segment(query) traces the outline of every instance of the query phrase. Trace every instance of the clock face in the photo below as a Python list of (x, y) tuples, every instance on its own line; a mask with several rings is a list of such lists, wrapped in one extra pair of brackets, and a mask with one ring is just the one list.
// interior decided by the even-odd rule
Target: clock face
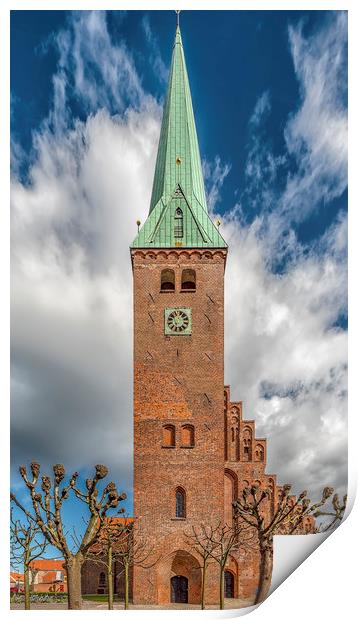
[(189, 335), (192, 333), (191, 308), (165, 308), (165, 335)]

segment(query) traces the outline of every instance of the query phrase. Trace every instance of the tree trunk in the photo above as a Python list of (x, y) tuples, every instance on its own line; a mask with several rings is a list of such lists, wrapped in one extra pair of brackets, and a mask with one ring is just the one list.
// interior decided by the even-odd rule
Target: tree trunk
[(273, 563), (273, 540), (271, 539), (269, 540), (264, 538), (259, 540), (260, 556), (260, 564), (259, 583), (255, 600), (253, 604), (258, 604), (262, 602), (267, 598), (269, 591), (271, 583)]
[(201, 609), (205, 609), (205, 593), (206, 577), (207, 561), (208, 560), (204, 559), (203, 566), (202, 579), (201, 598)]
[(84, 559), (81, 555), (75, 555), (66, 560), (67, 581), (68, 589), (68, 609), (82, 609), (81, 582), (81, 570)]
[(224, 609), (224, 566), (220, 566), (220, 609)]
[(126, 561), (124, 566), (125, 576), (125, 582), (124, 609), (128, 610), (129, 604), (129, 566), (127, 562)]
[(29, 568), (28, 564), (25, 563), (24, 568), (24, 592), (25, 610), (30, 610), (30, 593), (29, 572)]
[(112, 567), (113, 563), (112, 552), (112, 548), (110, 545), (108, 549), (107, 565), (107, 569), (108, 591), (108, 609), (113, 610), (113, 576)]

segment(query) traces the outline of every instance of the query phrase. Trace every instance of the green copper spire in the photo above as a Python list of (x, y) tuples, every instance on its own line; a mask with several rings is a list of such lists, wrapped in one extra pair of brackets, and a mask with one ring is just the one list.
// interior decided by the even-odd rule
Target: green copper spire
[(200, 155), (184, 53), (179, 25), (177, 21), (168, 90), (164, 108), (149, 214), (147, 219), (133, 243), (132, 247), (227, 247), (225, 242), (209, 217), (207, 207)]

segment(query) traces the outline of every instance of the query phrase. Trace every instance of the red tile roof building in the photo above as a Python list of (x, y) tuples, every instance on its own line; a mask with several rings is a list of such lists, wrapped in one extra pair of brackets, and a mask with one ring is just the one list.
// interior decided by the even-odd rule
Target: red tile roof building
[(67, 592), (67, 576), (63, 559), (39, 559), (30, 563), (30, 583), (31, 589), (35, 592), (59, 592), (63, 593)]

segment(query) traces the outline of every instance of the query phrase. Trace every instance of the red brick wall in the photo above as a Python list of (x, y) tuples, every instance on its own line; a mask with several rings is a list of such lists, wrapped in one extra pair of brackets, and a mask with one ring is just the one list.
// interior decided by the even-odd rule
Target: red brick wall
[[(155, 568), (148, 570), (134, 568), (134, 601), (140, 603), (170, 602), (170, 570), (163, 581), (163, 562), (168, 564), (168, 555), (173, 554), (169, 562), (171, 570), (178, 562), (177, 551), (188, 550), (183, 532), (202, 522), (223, 520), (224, 444), (224, 399), (223, 388), (224, 338), (224, 273), (226, 252), (222, 251), (170, 251), (132, 251), (134, 288), (134, 516), (140, 516), (140, 528), (143, 537), (155, 546), (155, 557), (160, 558)], [(164, 336), (164, 311), (166, 307), (190, 307), (192, 311), (192, 336)], [(185, 267), (196, 271), (196, 292), (180, 292), (181, 272)], [(175, 489), (179, 486), (185, 490), (187, 511), (186, 519), (182, 521), (175, 518)], [(174, 269), (176, 276), (176, 292), (160, 292), (161, 271), (166, 268)], [(174, 448), (162, 448), (162, 426), (167, 423), (175, 425), (177, 441)], [(195, 426), (195, 447), (181, 447), (180, 435), (182, 426), (189, 423)], [(214, 569), (209, 577), (208, 596), (217, 600), (217, 582)], [(187, 571), (196, 562), (193, 556), (190, 561), (186, 558)]]
[[(108, 594), (108, 583), (106, 570), (105, 566), (91, 560), (86, 560), (82, 566), (81, 579), (81, 586), (82, 594), (97, 594), (99, 589), (104, 590), (104, 594)], [(124, 575), (122, 567), (118, 562), (114, 562), (112, 567), (113, 575), (114, 595), (118, 595), (121, 600), (124, 599)], [(130, 569), (129, 580), (129, 598), (132, 599), (132, 569)], [(105, 572), (105, 582), (104, 587), (100, 586), (100, 573)]]
[(42, 582), (33, 584), (33, 591), (36, 592), (52, 592), (67, 593), (67, 582), (59, 582), (53, 581), (55, 582)]
[[(232, 503), (245, 486), (255, 484), (270, 491), (270, 496), (262, 503), (269, 518), (277, 502), (279, 490), (276, 483), (276, 476), (265, 473), (267, 452), (266, 439), (255, 437), (255, 421), (243, 419), (243, 402), (231, 402), (229, 385), (224, 387), (224, 274), (226, 255), (224, 251), (177, 250), (132, 250), (134, 290), (134, 516), (138, 518), (137, 537), (154, 549), (150, 560), (156, 564), (148, 570), (135, 565), (133, 573), (134, 602), (138, 604), (166, 604), (170, 602), (170, 579), (175, 575), (187, 576), (189, 583), (189, 603), (200, 603), (200, 559), (188, 545), (185, 535), (202, 524), (232, 523)], [(258, 585), (259, 573), (259, 550), (241, 549), (229, 558), (227, 568), (235, 577), (235, 596), (253, 599)], [(187, 306), (192, 309), (192, 336), (166, 336), (164, 332), (164, 309)], [(206, 593), (206, 604), (219, 602), (219, 572), (217, 563), (212, 563), (208, 569)], [(196, 292), (180, 291), (181, 272), (185, 267), (196, 271)], [(162, 269), (173, 269), (175, 273), (176, 291), (160, 292), (161, 274)], [(186, 517), (178, 520), (175, 515), (175, 491), (178, 486), (184, 489), (186, 496)], [(182, 430), (188, 423), (194, 427), (195, 446), (189, 447)], [(306, 522), (301, 531), (307, 531), (312, 525)], [(173, 429), (175, 433), (175, 445), (171, 445)]]

